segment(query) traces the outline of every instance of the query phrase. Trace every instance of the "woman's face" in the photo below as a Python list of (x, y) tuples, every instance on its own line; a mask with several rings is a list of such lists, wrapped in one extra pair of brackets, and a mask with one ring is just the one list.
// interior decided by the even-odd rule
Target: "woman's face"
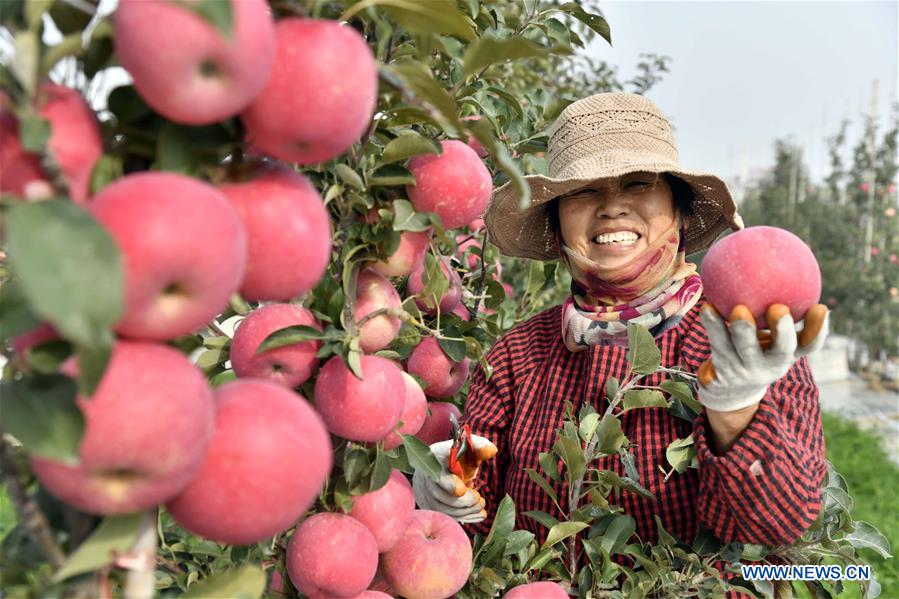
[(573, 192), (559, 198), (559, 218), (563, 242), (569, 247), (603, 267), (611, 268), (624, 264), (636, 256), (670, 228), (675, 217), (674, 204), (671, 188), (663, 176), (652, 173), (635, 172), (616, 178), (598, 180), (584, 189)]

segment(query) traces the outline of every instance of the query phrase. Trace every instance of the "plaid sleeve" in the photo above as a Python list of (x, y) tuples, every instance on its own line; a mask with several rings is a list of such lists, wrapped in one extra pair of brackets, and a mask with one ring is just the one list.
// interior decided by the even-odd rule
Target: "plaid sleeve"
[[(823, 433), (818, 400), (818, 391), (806, 359), (802, 358), (792, 366), (785, 376), (769, 386), (752, 421), (728, 452), (718, 457), (710, 451), (708, 436), (709, 423), (704, 412), (694, 421), (694, 437), (699, 469), (699, 513), (701, 521), (725, 543), (734, 540), (771, 546), (788, 545), (796, 541), (814, 521), (821, 508), (821, 486), (826, 470)], [(683, 344), (689, 367), (695, 371), (710, 353), (705, 331), (697, 317)]]
[(466, 532), (472, 535), (480, 533), (485, 535), (489, 532), (498, 503), (503, 498), (504, 480), (503, 474), (508, 467), (509, 461), (508, 450), (506, 442), (507, 428), (514, 412), (513, 403), (513, 367), (504, 343), (500, 341), (486, 354), (487, 362), (494, 368), (489, 380), (480, 364), (476, 367), (469, 381), (469, 388), (462, 422), (470, 425), (472, 433), (487, 438), (497, 446), (498, 451), (495, 457), (482, 465), (478, 478), (479, 492), (486, 501), (487, 518), (482, 523), (465, 525)]

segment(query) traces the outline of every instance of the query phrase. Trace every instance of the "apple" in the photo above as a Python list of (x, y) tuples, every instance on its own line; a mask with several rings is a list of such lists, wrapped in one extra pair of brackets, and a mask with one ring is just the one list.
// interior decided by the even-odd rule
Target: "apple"
[(558, 583), (551, 581), (540, 581), (517, 586), (502, 596), (505, 599), (569, 599), (569, 595)]
[[(448, 290), (441, 297), (437, 306), (442, 313), (452, 312), (461, 300), (462, 290), (461, 278), (452, 266), (449, 257), (439, 256), (439, 263), (443, 275), (449, 282)], [(421, 295), (424, 288), (425, 261), (421, 261), (412, 271), (408, 280), (406, 290), (409, 295)], [(417, 297), (415, 301), (417, 306), (428, 315), (436, 315), (437, 311), (435, 305), (434, 296), (429, 297)]]
[[(371, 313), (381, 309), (401, 309), (402, 300), (390, 281), (383, 275), (371, 269), (364, 269), (358, 274), (354, 317), (357, 323)], [(360, 346), (363, 352), (373, 353), (386, 347), (395, 339), (399, 332), (402, 323), (398, 317), (385, 314), (381, 314), (366, 321), (359, 329), (360, 339)]]
[(172, 121), (194, 125), (209, 124), (224, 120), (241, 112), (261, 90), (268, 76), (275, 52), (274, 24), (267, 2), (263, 0), (232, 0), (232, 36), (227, 36), (195, 11), (178, 3), (158, 0), (121, 0), (113, 17), (116, 54), (121, 64), (133, 78), (135, 89), (152, 108)]
[(263, 152), (281, 160), (303, 164), (319, 163), (339, 156), (361, 137), (370, 124), (376, 104), (378, 85), (378, 71), (372, 50), (357, 31), (336, 21), (300, 18), (285, 18), (277, 22), (275, 58), (266, 84), (243, 114), (242, 118), (251, 144)]
[(702, 260), (701, 273), (705, 294), (709, 301), (724, 318), (728, 318), (734, 307), (742, 303), (749, 309), (760, 328), (768, 328), (766, 310), (772, 304), (784, 304), (789, 307), (794, 321), (801, 320), (809, 308), (818, 302), (821, 292), (821, 276), (818, 264), (812, 251), (799, 237), (783, 229), (767, 226), (754, 226), (726, 236), (712, 246)]
[(306, 177), (290, 169), (273, 166), (266, 166), (256, 170), (248, 181), (220, 184), (219, 189), (230, 201), (239, 215), (247, 233), (247, 259), (246, 272), (240, 287), (241, 296), (250, 301), (285, 301), (308, 292), (317, 284), (326, 270), (331, 257), (332, 237), (330, 217), (319, 194)]
[(328, 360), (321, 369), (315, 384), (315, 405), (330, 432), (350, 441), (373, 442), (381, 440), (397, 425), (404, 406), (405, 385), (399, 367), (388, 359), (364, 354), (360, 360), (363, 379), (359, 380), (347, 366), (341, 356), (335, 356)]
[[(83, 511), (99, 514), (128, 513), (148, 509), (179, 494), (197, 473), (213, 433), (214, 407), (213, 394), (203, 375), (183, 354), (168, 346), (152, 343), (120, 340), (114, 344), (110, 361), (96, 390), (91, 397), (78, 396), (76, 400), (86, 422), (77, 464), (35, 457), (31, 461), (33, 470), (43, 486), (63, 501)], [(78, 360), (74, 358), (63, 363), (62, 372), (74, 378), (79, 371)]]
[(414, 510), (409, 526), (391, 550), (385, 553), (382, 558), (383, 570), (388, 583), (401, 596), (419, 599), (442, 599), (451, 596), (463, 587), (469, 576), (472, 564), (472, 549), (469, 539), (460, 524), (447, 515), (439, 512), (426, 510)]
[(317, 513), (304, 520), (297, 528), (288, 545), (286, 559), (288, 574), (294, 586), (301, 592), (311, 597), (318, 595), (348, 597), (364, 592), (374, 577), (378, 564), (378, 552), (375, 538), (366, 526), (350, 516), (336, 513)]
[(443, 398), (454, 396), (461, 388), (469, 375), (470, 359), (466, 357), (462, 362), (455, 362), (448, 357), (440, 346), (436, 338), (428, 337), (419, 343), (412, 351), (407, 362), (407, 371), (411, 374), (420, 378), (426, 383), (425, 393), (428, 397)]
[(47, 181), (40, 164), (39, 155), (28, 152), (21, 146), (18, 129), (18, 120), (12, 112), (3, 112), (0, 116), (0, 129), (3, 133), (0, 137), (0, 173), (0, 192), (8, 193), (26, 199), (37, 199), (51, 197), (54, 193), (52, 185)]
[(267, 379), (289, 388), (297, 387), (307, 381), (312, 375), (319, 361), (316, 355), (321, 347), (321, 341), (311, 340), (280, 347), (257, 354), (258, 348), (271, 333), (290, 326), (303, 325), (322, 330), (321, 325), (310, 311), (298, 305), (290, 304), (267, 304), (255, 310), (242, 320), (235, 332), (230, 349), (230, 358), (234, 372), (239, 378), (247, 377)]
[(402, 435), (415, 435), (420, 429), (425, 421), (427, 409), (427, 399), (422, 389), (412, 376), (406, 372), (402, 372), (405, 385), (404, 404), (398, 428), (390, 432), (384, 439), (384, 449), (389, 450), (402, 444)]
[(457, 406), (451, 403), (445, 402), (436, 402), (432, 401), (428, 403), (428, 414), (423, 425), (416, 435), (423, 443), (429, 445), (452, 438), (452, 428), (450, 415), (454, 416), (458, 422), (462, 419), (462, 414)]
[(386, 276), (408, 276), (414, 268), (422, 262), (433, 232), (429, 230), (424, 232), (401, 231), (399, 245), (393, 254), (386, 259), (373, 264), (372, 268)]
[(460, 227), (483, 215), (492, 191), (492, 179), (490, 173), (475, 151), (461, 141), (455, 140), (441, 141), (442, 155), (428, 154), (415, 156), (409, 160), (407, 167), (416, 179), (416, 185), (406, 185), (407, 195), (417, 211), (437, 213), (446, 229)]
[(482, 217), (478, 217), (470, 222), (466, 226), (473, 232), (471, 233), (476, 233), (483, 229), (485, 225), (484, 221)]
[(375, 538), (378, 552), (383, 553), (392, 548), (409, 525), (415, 506), (415, 499), (411, 485), (405, 476), (399, 470), (393, 470), (387, 483), (379, 489), (356, 497), (349, 515), (366, 526)]
[(268, 539), (290, 527), (311, 507), (325, 483), (331, 468), (332, 446), (324, 424), (305, 398), (275, 383), (264, 380), (243, 379), (224, 384), (216, 390), (215, 429), (210, 446), (198, 474), (180, 494), (165, 505), (179, 525), (192, 533), (219, 543), (245, 545)]
[(470, 314), (466, 306), (460, 302), (451, 312), (456, 315), (460, 318), (465, 321), (470, 321)]
[(154, 340), (168, 340), (195, 330), (223, 311), (243, 278), (246, 255), (246, 237), (239, 217), (223, 195), (210, 185), (179, 174), (159, 172), (148, 172), (128, 175), (105, 187), (88, 206), (88, 210), (111, 234), (123, 257), (125, 303), (124, 312), (115, 329), (123, 336)]

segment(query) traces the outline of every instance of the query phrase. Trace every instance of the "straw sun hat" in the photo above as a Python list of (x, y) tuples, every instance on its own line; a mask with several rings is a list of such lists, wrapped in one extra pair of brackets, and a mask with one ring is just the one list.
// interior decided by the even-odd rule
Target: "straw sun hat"
[(560, 115), (550, 130), (547, 157), (549, 176), (533, 175), (525, 177), (531, 191), (530, 205), (520, 208), (520, 196), (511, 181), (494, 191), (484, 217), (491, 241), (506, 255), (542, 260), (559, 258), (559, 251), (547, 211), (553, 199), (586, 186), (599, 179), (614, 177), (637, 171), (671, 174), (686, 182), (693, 190), (689, 228), (686, 233), (686, 250), (688, 254), (706, 249), (727, 227), (737, 231), (744, 226), (724, 181), (709, 173), (683, 170), (678, 163), (678, 155), (670, 124), (656, 105), (643, 96), (624, 93), (601, 93), (573, 102)]

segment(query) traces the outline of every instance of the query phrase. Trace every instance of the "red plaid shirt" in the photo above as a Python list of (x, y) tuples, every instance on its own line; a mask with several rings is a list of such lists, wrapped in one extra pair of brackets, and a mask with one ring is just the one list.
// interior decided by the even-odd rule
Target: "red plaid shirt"
[[(817, 388), (804, 357), (781, 379), (770, 386), (750, 424), (730, 450), (720, 457), (710, 452), (705, 413), (692, 424), (671, 415), (665, 408), (632, 409), (620, 416), (623, 430), (631, 444), (642, 485), (654, 494), (655, 500), (624, 491), (616, 501), (636, 520), (636, 533), (644, 542), (658, 541), (654, 515), (658, 515), (665, 529), (679, 539), (691, 543), (700, 521), (724, 542), (737, 541), (767, 545), (792, 544), (813, 523), (821, 507), (821, 486), (826, 466)], [(492, 347), (487, 357), (495, 372), (488, 381), (479, 367), (471, 378), (464, 419), (475, 433), (494, 441), (500, 452), (480, 473), (489, 516), (484, 522), (466, 527), (470, 534), (488, 532), (496, 505), (508, 493), (516, 504), (516, 528), (532, 531), (542, 543), (547, 529), (522, 513), (537, 509), (561, 518), (548, 496), (526, 476), (525, 468), (539, 469), (538, 453), (550, 451), (563, 417), (565, 401), (571, 401), (576, 408), (589, 401), (601, 414), (605, 408), (604, 387), (609, 376), (623, 380), (627, 370), (626, 348), (598, 346), (574, 354), (566, 348), (561, 338), (561, 306), (543, 312), (512, 329)], [(675, 327), (657, 339), (664, 367), (681, 366), (694, 373), (710, 355), (710, 346), (699, 315), (704, 298)], [(700, 467), (673, 474), (666, 482), (659, 466), (669, 470), (665, 455), (668, 444), (693, 432)], [(601, 458), (597, 467), (625, 474), (618, 455)], [(565, 510), (568, 492), (552, 481)], [(645, 379), (643, 384), (656, 385), (663, 381), (661, 372)], [(749, 597), (743, 594), (731, 593), (727, 597)]]

